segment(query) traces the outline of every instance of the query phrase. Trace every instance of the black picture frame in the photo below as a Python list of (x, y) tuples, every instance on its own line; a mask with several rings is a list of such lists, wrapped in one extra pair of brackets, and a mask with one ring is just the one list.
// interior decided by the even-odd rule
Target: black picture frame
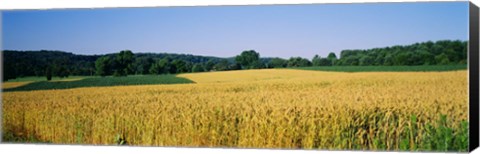
[(480, 118), (479, 109), (479, 49), (479, 8), (474, 4), (470, 1), (469, 8), (469, 44), (468, 42), (469, 50), (469, 62), (468, 66), (469, 74), (469, 95), (470, 93), (469, 100), (469, 119), (470, 123), (469, 130), (470, 137), (469, 138), (469, 150), (470, 152), (478, 148), (479, 144), (479, 116)]

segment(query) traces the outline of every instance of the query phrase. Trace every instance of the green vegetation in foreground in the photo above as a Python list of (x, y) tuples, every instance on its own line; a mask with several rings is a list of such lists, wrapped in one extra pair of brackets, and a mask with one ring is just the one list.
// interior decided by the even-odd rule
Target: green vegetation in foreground
[[(374, 134), (357, 136), (366, 132), (370, 132), (371, 126), (376, 125), (376, 121), (372, 120), (373, 123), (356, 123), (356, 119), (363, 119), (367, 117), (375, 118), (378, 116), (386, 116), (383, 114), (370, 114), (365, 117), (352, 117), (351, 127), (344, 128), (338, 141), (334, 141), (340, 145), (351, 145), (344, 149), (336, 149), (339, 150), (359, 150), (388, 151), (412, 151), (435, 152), (464, 152), (468, 151), (469, 141), (469, 125), (468, 121), (463, 120), (458, 123), (454, 123), (443, 114), (439, 115), (439, 119), (437, 121), (425, 122), (418, 121), (416, 115), (411, 115), (409, 120), (401, 121), (394, 119), (388, 122), (388, 129), (392, 129), (390, 134), (386, 134), (384, 131), (378, 132), (374, 130)], [(409, 126), (402, 130), (395, 130), (395, 125), (403, 125), (405, 124)], [(399, 146), (395, 146), (395, 143), (399, 143)], [(367, 146), (362, 143), (367, 142)], [(419, 127), (424, 127), (424, 129), (420, 129)], [(322, 148), (320, 144), (318, 148)]]
[(421, 65), (419, 66), (326, 66), (310, 67), (306, 67), (290, 68), (293, 69), (312, 70), (321, 71), (325, 71), (346, 72), (423, 72), (446, 71), (465, 70), (467, 69), (467, 65)]
[[(439, 151), (448, 152), (464, 152), (468, 151), (468, 143), (469, 139), (468, 130), (468, 121), (462, 121), (459, 123), (453, 125), (457, 126), (451, 127), (448, 126), (451, 121), (447, 119), (447, 115), (440, 115), (440, 119), (434, 124), (430, 123), (426, 123), (424, 126), (426, 127), (426, 131), (420, 134), (418, 126), (417, 116), (411, 115), (409, 123), (411, 123), (410, 127), (406, 129), (401, 132), (401, 137), (396, 139), (400, 142), (399, 151), (410, 151), (441, 152)], [(385, 150), (387, 145), (387, 141), (380, 139), (387, 134), (380, 134), (380, 138), (374, 140), (373, 146), (381, 150)], [(421, 136), (422, 140), (421, 142), (417, 141), (417, 136)], [(355, 147), (358, 149), (362, 149), (362, 147)]]
[[(47, 90), (56, 89), (65, 89), (87, 87), (100, 87), (111, 86), (134, 85), (139, 85), (162, 84), (171, 84), (194, 83), (190, 80), (185, 78), (178, 77), (174, 75), (134, 75), (136, 76), (118, 77), (110, 77), (112, 76), (104, 77), (92, 77), (86, 78), (79, 80), (57, 82), (59, 81), (46, 81), (42, 76), (43, 81), (40, 79), (36, 79), (33, 77), (27, 78), (31, 80), (23, 79), (19, 79), (17, 80), (29, 81), (33, 81), (37, 80), (39, 82), (35, 82), (22, 86), (13, 88), (3, 89), (4, 92), (17, 91)], [(69, 77), (64, 80), (70, 79)]]
[[(398, 151), (413, 151), (436, 152), (464, 152), (468, 151), (468, 145), (469, 137), (468, 130), (469, 130), (467, 121), (462, 121), (459, 123), (452, 124), (451, 120), (447, 119), (447, 115), (440, 115), (438, 120), (435, 122), (419, 122), (416, 115), (411, 115), (409, 120), (404, 123), (397, 120), (390, 121), (394, 124), (388, 127), (404, 124), (408, 124), (410, 126), (399, 132), (393, 132), (397, 133), (398, 137), (387, 136), (384, 132), (376, 133), (377, 135), (371, 139), (366, 136), (362, 136), (364, 141), (369, 140), (373, 140), (368, 147), (361, 144), (357, 144), (359, 139), (356, 135), (359, 132), (369, 131), (369, 124), (364, 123), (360, 124), (353, 123), (351, 127), (344, 130), (342, 134), (345, 138), (340, 142), (347, 143), (352, 143), (352, 150), (378, 150), (382, 151), (387, 150), (398, 149)], [(395, 143), (400, 142), (399, 147), (392, 147), (392, 143)], [(420, 132), (419, 126), (427, 127), (423, 132)], [(358, 118), (365, 118), (363, 117), (354, 117), (354, 121)], [(366, 116), (372, 116), (371, 114)], [(390, 148), (388, 145), (390, 142)], [(343, 148), (338, 150), (344, 150)], [(421, 140), (417, 139), (421, 138)]]
[(39, 139), (35, 136), (34, 135), (30, 135), (16, 134), (12, 132), (2, 132), (2, 140), (3, 142), (18, 143), (52, 143), (48, 141), (43, 141)]

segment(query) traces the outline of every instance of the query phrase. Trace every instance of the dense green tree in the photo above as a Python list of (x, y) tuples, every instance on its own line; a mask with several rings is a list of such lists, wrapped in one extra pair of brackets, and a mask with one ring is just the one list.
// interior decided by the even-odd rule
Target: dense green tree
[(194, 64), (192, 68), (192, 71), (190, 72), (202, 72), (206, 70), (204, 68), (203, 65), (199, 64)]
[(335, 53), (331, 52), (330, 52), (327, 57), (329, 59), (337, 59), (337, 57)]
[(248, 51), (244, 51), (239, 55), (237, 55), (234, 60), (242, 66), (242, 69), (247, 69), (256, 68), (260, 66), (258, 61), (260, 60), (260, 54), (258, 53), (254, 50), (246, 50)]
[[(60, 51), (49, 51), (45, 50), (37, 51), (21, 51), (3, 50), (2, 67), (3, 65), (2, 74), (3, 81), (20, 77), (33, 76), (44, 76), (46, 72), (46, 67), (51, 66), (52, 76), (67, 77), (70, 75), (94, 75), (105, 76), (114, 74), (119, 76), (131, 74), (161, 74), (191, 72), (198, 69), (200, 65), (207, 71), (214, 70), (218, 71), (223, 70), (251, 69), (270, 68), (293, 67), (319, 66), (342, 65), (348, 66), (363, 65), (383, 65), (387, 66), (396, 65), (436, 65), (467, 64), (467, 41), (451, 40), (443, 40), (434, 42), (430, 41), (406, 45), (399, 45), (381, 48), (377, 48), (361, 50), (345, 50), (341, 51), (338, 58), (334, 53), (329, 53), (324, 59), (317, 55), (311, 62), (307, 59), (296, 57), (292, 57), (287, 60), (279, 58), (260, 58), (260, 54), (252, 50), (242, 52), (242, 54), (232, 58), (225, 58), (198, 56), (183, 54), (157, 53), (141, 53), (133, 54), (131, 51), (125, 50), (119, 53), (102, 55), (76, 55), (71, 53)], [(159, 61), (165, 58), (169, 59), (160, 64)], [(170, 64), (176, 60), (175, 65)]]
[(181, 60), (173, 60), (171, 64), (171, 65), (175, 67), (176, 69), (175, 73), (183, 73), (187, 72), (191, 70), (191, 67), (189, 68), (187, 63), (185, 61)]
[(186, 68), (184, 72), (186, 73), (191, 72), (194, 64), (190, 62), (184, 61), (186, 64), (185, 63), (185, 68)]
[(250, 68), (253, 69), (260, 69), (265, 68), (265, 66), (260, 60), (256, 60), (258, 61), (254, 61), (251, 65)]
[(374, 59), (371, 57), (367, 55), (363, 55), (358, 61), (358, 65), (362, 66), (366, 66), (373, 65), (374, 63)]
[(111, 74), (110, 65), (111, 65), (111, 61), (110, 57), (106, 56), (104, 56), (99, 58), (98, 58), (95, 63), (96, 69), (96, 75), (102, 76), (103, 77)]
[(305, 67), (310, 66), (312, 65), (310, 61), (307, 59), (299, 57), (293, 57), (288, 60), (287, 65), (289, 67)]
[(316, 55), (312, 58), (312, 65), (315, 66), (332, 66), (336, 60), (336, 58), (333, 58), (336, 57), (337, 56), (333, 55), (335, 57), (332, 57), (331, 53), (330, 55), (329, 53), (330, 58), (326, 57), (328, 58), (321, 58), (320, 56)]
[(446, 55), (448, 54), (443, 53), (442, 54), (435, 56), (435, 60), (437, 64), (445, 65), (450, 63), (450, 60), (448, 56)]
[(344, 50), (340, 53), (341, 57), (337, 61), (337, 65), (383, 65), (387, 66), (396, 65), (437, 65), (460, 64), (466, 64), (467, 54), (467, 42), (465, 41), (453, 40), (455, 41), (447, 40), (433, 42), (431, 41), (402, 46), (398, 45), (390, 47), (369, 49), (367, 50)]
[(374, 60), (374, 64), (372, 65), (381, 66), (379, 65), (384, 65), (385, 59), (385, 57), (381, 55), (377, 55)]
[(315, 66), (322, 66), (320, 65), (320, 61), (321, 57), (318, 55), (315, 55), (312, 59), (312, 65)]
[(46, 68), (45, 75), (47, 79), (47, 81), (50, 81), (52, 78), (52, 70), (50, 66), (49, 66)]
[(332, 66), (333, 63), (332, 60), (331, 60), (327, 58), (322, 58), (318, 59), (318, 66)]
[(416, 54), (419, 56), (416, 60), (418, 63), (418, 64), (423, 65), (434, 65), (435, 63), (434, 55), (425, 50), (417, 50)]
[(363, 51), (361, 50), (342, 50), (340, 54), (341, 58), (343, 58), (355, 56), (358, 54), (359, 54)]
[(270, 60), (267, 65), (268, 65), (268, 68), (283, 68), (287, 66), (287, 60), (280, 58), (274, 58)]
[(213, 70), (218, 71), (223, 71), (228, 70), (229, 62), (226, 60), (221, 60), (220, 62), (214, 65)]
[(393, 56), (391, 54), (387, 54), (383, 59), (385, 59), (383, 61), (383, 65), (388, 66), (392, 66), (394, 64), (393, 61)]
[(136, 58), (135, 59), (135, 63), (134, 61), (133, 66), (135, 74), (149, 74), (149, 70), (154, 62), (154, 61), (152, 57), (138, 57)]
[(51, 66), (52, 66), (52, 71), (53, 75), (58, 77), (63, 78), (68, 77), (70, 73), (70, 69), (69, 69), (72, 64), (73, 63), (70, 63), (67, 57), (63, 57), (61, 58), (60, 58), (53, 60), (52, 65), (48, 65)]
[(149, 70), (150, 73), (153, 74), (166, 74), (170, 73), (169, 70), (170, 72), (170, 67), (169, 60), (166, 56), (165, 58), (163, 58), (157, 61), (156, 63), (152, 64), (150, 69)]
[(205, 65), (205, 69), (206, 71), (210, 71), (213, 70), (215, 63), (213, 60), (208, 60)]
[(133, 66), (132, 64), (134, 60), (134, 54), (129, 50), (122, 50), (121, 52), (116, 55), (115, 59), (114, 72), (114, 76), (125, 76), (129, 74), (132, 74), (133, 70)]
[(327, 57), (327, 58), (330, 62), (331, 63), (330, 66), (336, 65), (335, 64), (337, 60), (337, 57), (335, 53), (331, 52), (330, 52)]
[(241, 65), (237, 63), (233, 63), (229, 64), (228, 70), (241, 70)]
[(350, 56), (343, 58), (341, 58), (342, 64), (342, 65), (353, 66), (358, 66), (359, 64), (359, 60), (358, 56), (354, 55), (356, 56)]
[[(48, 51), (44, 50), (40, 51), (20, 51), (4, 50), (2, 60), (4, 69), (2, 73), (4, 81), (18, 77), (31, 76), (44, 76), (46, 67), (50, 65), (52, 66), (52, 70), (53, 76), (59, 76), (59, 70), (64, 70), (68, 72), (68, 75), (79, 75), (81, 76), (96, 75), (97, 73), (96, 61), (101, 57), (105, 56), (110, 58), (108, 65), (105, 65), (106, 71), (104, 75), (112, 75), (116, 69), (118, 63), (116, 60), (118, 53), (102, 55), (77, 55), (61, 51)], [(152, 53), (141, 53), (133, 55), (134, 62), (128, 68), (128, 74), (148, 74), (152, 64), (158, 60), (166, 57), (170, 57), (173, 59), (183, 60), (187, 63), (187, 67), (190, 67), (194, 64), (200, 64), (204, 65), (208, 61), (210, 61), (212, 67), (223, 58), (198, 56), (182, 54)], [(57, 62), (66, 62), (63, 64), (57, 64)], [(63, 65), (64, 68), (58, 67)], [(118, 75), (121, 72), (117, 72)]]
[(14, 64), (12, 63), (3, 63), (3, 65), (2, 80), (5, 81), (12, 79), (15, 79), (16, 77), (16, 73), (14, 68), (16, 67), (12, 66)]
[(69, 76), (69, 69), (68, 71), (67, 66), (63, 65), (60, 65), (55, 67), (56, 68), (55, 71), (56, 76), (60, 77), (61, 78), (65, 78)]

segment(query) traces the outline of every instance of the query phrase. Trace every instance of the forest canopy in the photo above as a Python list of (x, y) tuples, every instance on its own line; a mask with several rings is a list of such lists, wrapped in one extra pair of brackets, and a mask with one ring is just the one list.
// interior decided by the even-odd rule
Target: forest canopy
[(102, 76), (122, 76), (138, 74), (172, 74), (194, 72), (219, 71), (249, 69), (275, 68), (294, 67), (325, 66), (403, 66), (426, 65), (446, 65), (467, 64), (467, 41), (453, 40), (443, 40), (434, 42), (430, 41), (406, 45), (399, 45), (387, 47), (362, 50), (342, 50), (338, 56), (335, 53), (331, 52), (323, 57), (316, 55), (310, 59), (294, 56), (288, 59), (273, 57), (261, 57), (260, 53), (254, 50), (246, 50), (233, 57), (225, 58), (193, 55), (187, 54), (157, 53), (134, 53), (129, 50), (123, 50), (113, 54), (95, 55), (79, 55), (62, 51), (50, 51), (46, 50), (34, 51), (25, 51), (3, 50), (3, 71), (2, 73), (4, 81), (20, 77), (33, 76), (47, 76), (67, 77), (71, 75), (80, 76), (91, 76), (95, 75)]

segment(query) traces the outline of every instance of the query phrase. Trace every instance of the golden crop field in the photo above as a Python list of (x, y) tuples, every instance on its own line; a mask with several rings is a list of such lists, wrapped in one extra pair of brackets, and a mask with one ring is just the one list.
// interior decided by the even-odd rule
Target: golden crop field
[(6, 83), (2, 83), (2, 87), (3, 89), (12, 88), (23, 86), (32, 82), (4, 82)]
[[(462, 139), (456, 139), (466, 131), (461, 127), (462, 121), (468, 120), (468, 92), (467, 71), (433, 72), (387, 72), (353, 73), (329, 72), (283, 69), (256, 70), (199, 73), (183, 74), (178, 76), (194, 80), (195, 84), (126, 86), (84, 88), (3, 93), (3, 132), (11, 132), (16, 136), (32, 136), (41, 141), (63, 144), (85, 144), (108, 145), (123, 143), (128, 145), (210, 147), (338, 149), (401, 150), (429, 149), (434, 150), (441, 148), (449, 149), (457, 144), (464, 144)], [(447, 138), (445, 142), (437, 143), (438, 138)], [(445, 114), (446, 120), (440, 117)]]

